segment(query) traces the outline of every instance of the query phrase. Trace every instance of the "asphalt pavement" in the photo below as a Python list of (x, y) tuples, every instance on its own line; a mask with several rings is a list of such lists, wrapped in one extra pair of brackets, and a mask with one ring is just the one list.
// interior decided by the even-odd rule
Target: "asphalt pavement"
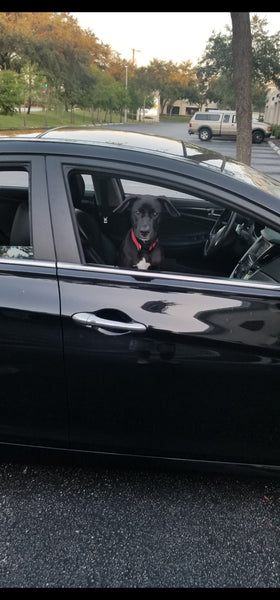
[(237, 588), (256, 589), (279, 588), (280, 582), (280, 481), (271, 479), (236, 477), (199, 474), (89, 467), (4, 463), (0, 464), (0, 533), (0, 588), (103, 588), (200, 589)]

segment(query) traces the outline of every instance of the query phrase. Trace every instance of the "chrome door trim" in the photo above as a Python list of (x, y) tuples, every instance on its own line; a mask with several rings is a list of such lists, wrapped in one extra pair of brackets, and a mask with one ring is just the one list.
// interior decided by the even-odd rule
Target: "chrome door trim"
[(259, 290), (280, 291), (280, 285), (273, 284), (254, 281), (220, 278), (188, 275), (182, 274), (157, 272), (151, 271), (136, 271), (129, 269), (114, 267), (76, 264), (78, 263), (57, 262), (58, 269), (73, 270), (88, 272), (110, 274), (114, 274), (120, 276), (127, 276), (139, 278), (145, 280), (157, 279), (168, 280), (166, 281), (175, 280), (185, 282), (204, 284), (213, 284), (231, 287), (238, 287), (252, 291), (255, 289)]

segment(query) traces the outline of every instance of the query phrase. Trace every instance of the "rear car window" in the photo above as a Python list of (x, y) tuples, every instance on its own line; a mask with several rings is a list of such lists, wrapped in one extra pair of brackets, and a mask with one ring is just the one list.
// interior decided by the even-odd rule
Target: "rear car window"
[(30, 178), (29, 173), (25, 167), (13, 166), (7, 168), (0, 165), (0, 259), (20, 259), (33, 258), (33, 247), (31, 239), (30, 222)]
[(201, 113), (197, 113), (195, 116), (195, 120), (212, 121), (219, 121), (220, 119), (220, 114), (206, 113), (205, 114)]

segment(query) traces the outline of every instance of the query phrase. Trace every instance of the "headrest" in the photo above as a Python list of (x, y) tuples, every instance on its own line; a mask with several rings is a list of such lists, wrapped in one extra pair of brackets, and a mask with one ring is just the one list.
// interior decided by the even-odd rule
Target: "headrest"
[(72, 197), (72, 202), (73, 200), (74, 207), (79, 207), (79, 205), (84, 195), (85, 191), (85, 185), (84, 180), (80, 172), (71, 171), (73, 172), (70, 172), (68, 177), (69, 185)]
[(15, 246), (30, 246), (30, 237), (29, 214), (29, 208), (27, 202), (22, 202), (18, 207), (16, 211), (11, 230), (10, 237), (10, 245)]

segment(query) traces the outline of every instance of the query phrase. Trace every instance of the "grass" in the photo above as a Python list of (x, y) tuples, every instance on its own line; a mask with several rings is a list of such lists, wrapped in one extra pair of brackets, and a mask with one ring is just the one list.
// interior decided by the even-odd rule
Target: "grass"
[[(0, 114), (0, 130), (10, 130), (15, 129), (24, 130), (41, 129), (59, 126), (71, 126), (92, 125), (96, 123), (105, 123), (105, 113), (96, 115), (88, 111), (77, 110), (69, 111), (58, 109), (56, 110), (45, 110), (31, 111), (30, 115), (24, 111), (18, 112), (11, 115), (6, 115)], [(119, 115), (114, 114), (114, 118), (115, 122), (120, 122)], [(109, 122), (108, 117), (107, 118), (107, 122)]]
[[(55, 110), (33, 110), (29, 115), (24, 111), (18, 112), (11, 115), (6, 115), (0, 114), (0, 130), (23, 130), (44, 129), (61, 126), (81, 126), (99, 124), (112, 122), (119, 123), (120, 119), (119, 113), (114, 113), (110, 115), (100, 111), (92, 113), (91, 111), (82, 110), (66, 111), (63, 109)], [(187, 122), (190, 117), (170, 116), (165, 115), (159, 119), (162, 121), (170, 121), (174, 122), (181, 121)], [(127, 121), (133, 122), (132, 118)]]

